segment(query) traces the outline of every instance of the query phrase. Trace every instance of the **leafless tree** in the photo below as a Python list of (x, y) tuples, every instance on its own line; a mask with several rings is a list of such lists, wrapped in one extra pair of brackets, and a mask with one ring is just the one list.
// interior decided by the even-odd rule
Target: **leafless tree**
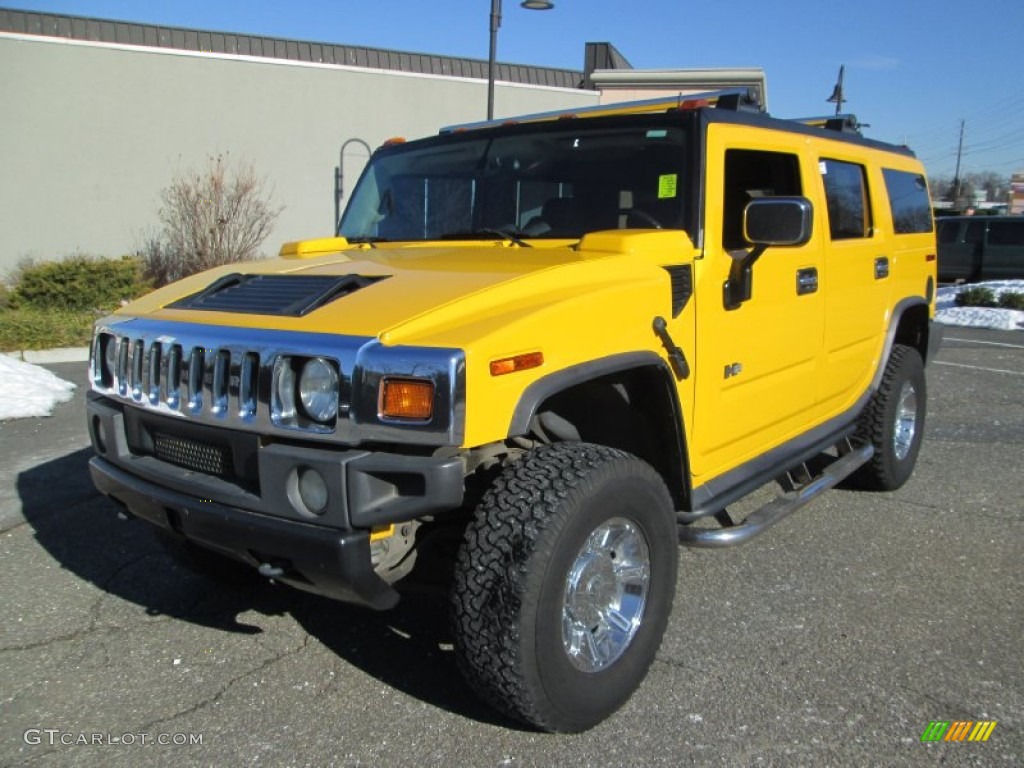
[(149, 276), (157, 286), (215, 266), (258, 258), (260, 246), (270, 234), (282, 208), (274, 206), (266, 179), (258, 176), (252, 163), (248, 161), (232, 162), (226, 154), (208, 158), (205, 168), (179, 172), (161, 194), (162, 205), (158, 214), (162, 229), (159, 235), (148, 239), (142, 250)]

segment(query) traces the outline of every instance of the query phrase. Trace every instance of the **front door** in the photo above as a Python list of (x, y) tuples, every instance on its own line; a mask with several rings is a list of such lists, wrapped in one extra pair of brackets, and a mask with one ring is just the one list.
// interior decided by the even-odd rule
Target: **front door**
[(791, 136), (761, 131), (754, 146), (749, 128), (714, 123), (708, 127), (704, 257), (695, 263), (698, 283), (697, 328), (696, 403), (690, 464), (696, 485), (750, 460), (806, 430), (815, 415), (819, 358), (822, 346), (824, 313), (821, 280), (820, 212), (815, 213), (814, 236), (803, 246), (769, 248), (754, 265), (751, 298), (734, 308), (727, 308), (722, 288), (735, 261), (747, 255), (753, 247), (742, 235), (745, 204), (760, 197), (803, 195), (815, 178), (805, 155), (795, 150)]

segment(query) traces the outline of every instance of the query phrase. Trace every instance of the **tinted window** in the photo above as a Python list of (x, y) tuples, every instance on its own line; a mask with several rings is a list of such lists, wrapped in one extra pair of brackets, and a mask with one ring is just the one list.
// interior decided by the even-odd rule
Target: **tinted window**
[(931, 232), (932, 226), (931, 207), (925, 179), (923, 175), (888, 169), (883, 169), (883, 175), (887, 189), (894, 226), (895, 234)]
[(574, 238), (598, 229), (682, 228), (686, 188), (683, 129), (656, 119), (644, 118), (611, 125), (594, 120), (563, 121), (505, 131), (478, 131), (389, 147), (375, 153), (351, 197), (340, 225), (340, 235), (353, 239), (429, 240), (469, 238), (495, 230), (531, 237)]
[(990, 223), (988, 241), (990, 245), (1024, 245), (1024, 221), (999, 221)]
[(968, 224), (965, 233), (964, 242), (973, 244), (984, 243), (985, 229), (985, 221), (973, 221)]
[(867, 186), (863, 166), (845, 162), (825, 159), (821, 161), (820, 166), (825, 189), (831, 236), (833, 240), (869, 237), (871, 228), (870, 213), (867, 203)]
[(959, 229), (959, 222), (955, 221), (942, 222), (938, 225), (937, 242), (944, 244), (950, 244), (955, 243)]
[(736, 149), (732, 149), (725, 152), (725, 176), (723, 210), (723, 247), (729, 250), (746, 248), (750, 246), (743, 236), (743, 218), (746, 205), (753, 199), (776, 196), (797, 196), (802, 194), (798, 159), (794, 154)]

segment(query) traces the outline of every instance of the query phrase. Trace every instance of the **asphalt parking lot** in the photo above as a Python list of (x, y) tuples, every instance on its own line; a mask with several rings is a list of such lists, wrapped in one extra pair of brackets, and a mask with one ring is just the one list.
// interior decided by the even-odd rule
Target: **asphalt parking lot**
[[(191, 572), (170, 559), (142, 523), (123, 522), (90, 485), (82, 393), (49, 418), (0, 423), (0, 560), (4, 587), (0, 613), (0, 766), (277, 765), (627, 766), (678, 765), (1020, 765), (1024, 759), (1024, 666), (1020, 647), (1024, 633), (1024, 491), (1024, 334), (949, 328), (937, 364), (929, 369), (930, 403), (926, 439), (915, 475), (899, 493), (871, 494), (834, 490), (745, 546), (721, 551), (683, 550), (675, 608), (665, 640), (646, 682), (621, 712), (586, 735), (555, 736), (525, 731), (481, 706), (454, 669), (443, 598), (425, 593), (382, 615), (354, 609), (262, 581), (255, 575), (219, 582)], [(922, 743), (920, 736), (932, 720), (997, 721), (987, 743)], [(84, 364), (58, 364), (48, 367), (85, 388)]]

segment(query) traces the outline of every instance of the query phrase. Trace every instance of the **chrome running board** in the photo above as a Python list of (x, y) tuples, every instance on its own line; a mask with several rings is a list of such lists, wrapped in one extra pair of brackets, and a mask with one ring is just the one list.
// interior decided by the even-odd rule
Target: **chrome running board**
[(739, 524), (733, 524), (724, 511), (715, 516), (723, 528), (696, 528), (683, 524), (679, 528), (679, 541), (689, 546), (709, 548), (720, 548), (744, 543), (839, 483), (869, 461), (874, 453), (874, 447), (868, 444), (851, 448), (833, 461), (816, 476), (804, 482), (774, 499), (752, 513)]

